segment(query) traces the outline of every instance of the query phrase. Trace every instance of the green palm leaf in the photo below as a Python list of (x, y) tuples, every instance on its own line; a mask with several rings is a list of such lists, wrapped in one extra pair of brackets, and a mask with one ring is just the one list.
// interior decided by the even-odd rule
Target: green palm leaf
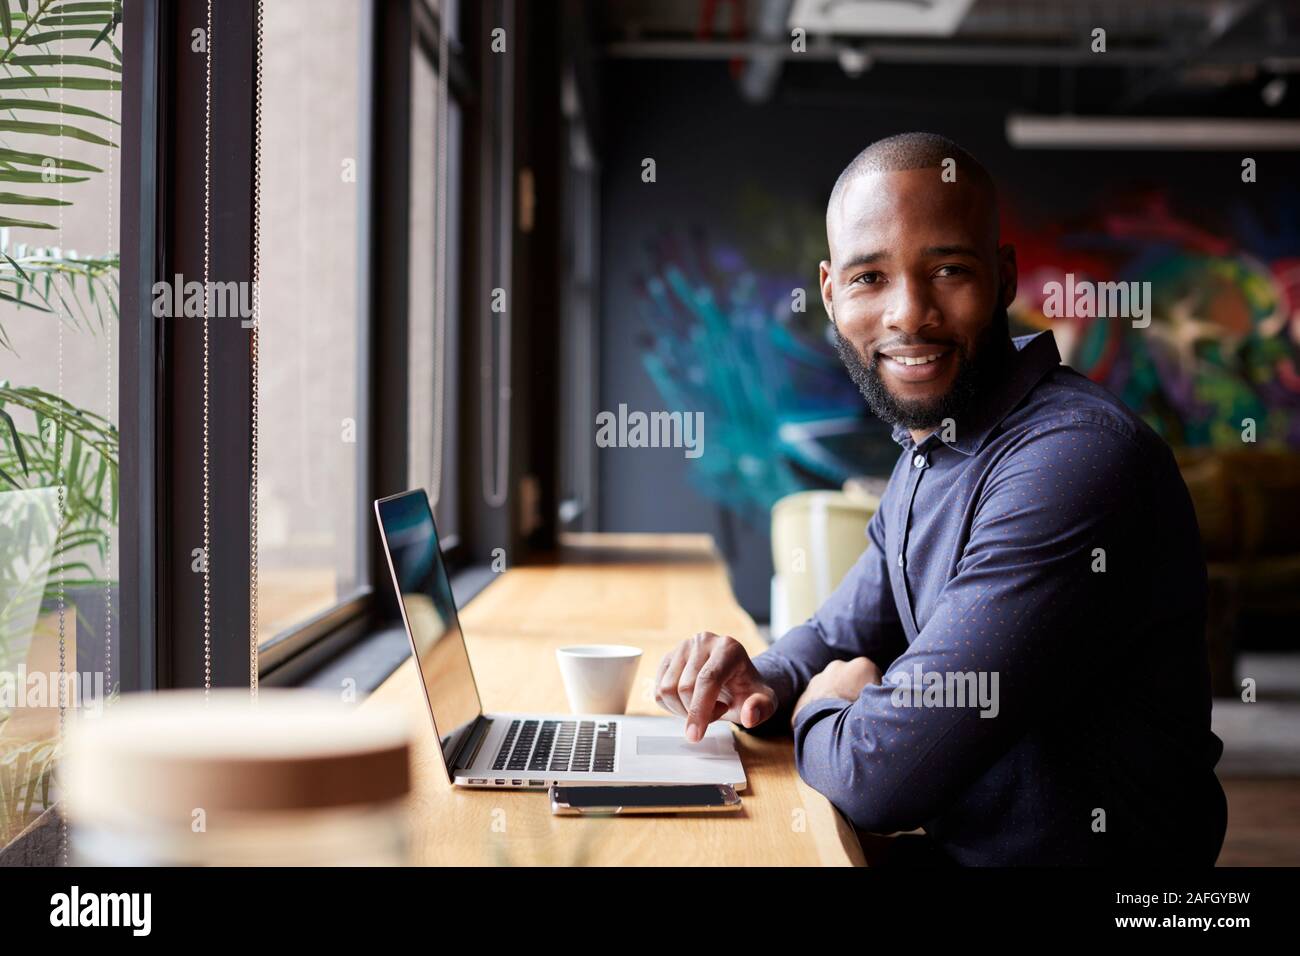
[(14, 163), (37, 166), (52, 166), (56, 168), (74, 169), (97, 173), (102, 172), (101, 168), (81, 161), (0, 147), (0, 162)]
[(37, 221), (20, 219), (4, 216), (0, 216), (0, 227), (19, 227), (51, 230), (56, 228), (54, 225)]
[(111, 90), (115, 91), (121, 89), (120, 81), (99, 79), (92, 77), (65, 76), (0, 77), (0, 90), (42, 89)]
[(23, 170), (0, 170), (0, 182), (40, 183), (44, 182), (53, 183), (74, 183), (87, 181), (88, 177), (79, 177), (60, 174), (47, 174), (43, 172), (24, 171)]
[(116, 148), (115, 144), (110, 141), (82, 129), (60, 124), (49, 124), (15, 120), (0, 119), (0, 132), (13, 132), (52, 136), (65, 136), (98, 145), (102, 145)]
[(38, 55), (16, 55), (9, 58), (7, 62), (21, 66), (69, 66), (74, 65), (99, 67), (114, 72), (120, 73), (122, 68), (118, 63), (98, 57), (75, 55), (60, 56), (45, 54)]
[(31, 196), (16, 193), (0, 192), (0, 204), (19, 205), (64, 206), (73, 205), (70, 201), (57, 199), (53, 197)]
[(62, 103), (56, 100), (34, 100), (18, 98), (0, 98), (0, 111), (29, 110), (66, 113), (70, 115), (85, 116), (105, 121), (117, 125), (121, 125), (118, 121), (102, 113), (80, 106), (66, 102)]

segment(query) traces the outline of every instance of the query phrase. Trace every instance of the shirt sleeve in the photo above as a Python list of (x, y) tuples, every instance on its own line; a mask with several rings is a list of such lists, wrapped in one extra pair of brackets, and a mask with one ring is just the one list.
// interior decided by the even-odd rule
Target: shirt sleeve
[(1095, 423), (1047, 423), (1021, 441), (991, 472), (974, 509), (970, 532), (956, 569), (912, 645), (884, 672), (881, 685), (867, 685), (855, 702), (818, 699), (796, 714), (794, 733), (798, 770), (805, 781), (832, 801), (859, 829), (882, 833), (913, 829), (936, 817), (1005, 753), (1034, 716), (1081, 679), (1098, 658), (1105, 608), (1117, 608), (1124, 577), (1141, 573), (1119, 565), (1129, 531), (1141, 525), (1138, 485), (1148, 464), (1131, 438)]
[(756, 668), (777, 693), (778, 712), (749, 732), (766, 737), (789, 732), (792, 707), (811, 678), (833, 660), (866, 656), (883, 669), (906, 648), (906, 641), (889, 583), (885, 554), (884, 501), (869, 521), (867, 529), (868, 546), (832, 594), (806, 623), (796, 626), (753, 660)]

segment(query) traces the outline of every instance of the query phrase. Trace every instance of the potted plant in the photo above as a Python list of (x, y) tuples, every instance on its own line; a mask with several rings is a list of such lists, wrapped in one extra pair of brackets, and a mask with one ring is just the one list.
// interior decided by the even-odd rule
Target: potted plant
[[(15, 699), (16, 678), (32, 661), (48, 667), (62, 627), (64, 644), (74, 655), (65, 668), (102, 667), (103, 648), (91, 649), (88, 631), (98, 631), (101, 645), (117, 602), (107, 573), (107, 554), (118, 513), (118, 432), (106, 418), (8, 374), (0, 377), (0, 509), (8, 520), (0, 523), (0, 674), (7, 675), (8, 696), (0, 692), (0, 848), (49, 808), (59, 733), (38, 721), (20, 727), (32, 701)], [(103, 173), (102, 166), (64, 155), (67, 140), (112, 150), (115, 119), (78, 101), (81, 91), (119, 91), (122, 56), (115, 37), (122, 18), (121, 0), (0, 0), (0, 305), (8, 315), (0, 317), (0, 357), (18, 358), (4, 324), (15, 315), (64, 323), (84, 335), (107, 329), (118, 317), (118, 253), (85, 256), (64, 248), (11, 241), (12, 232), (56, 230), (50, 212), (73, 204), (77, 185)]]

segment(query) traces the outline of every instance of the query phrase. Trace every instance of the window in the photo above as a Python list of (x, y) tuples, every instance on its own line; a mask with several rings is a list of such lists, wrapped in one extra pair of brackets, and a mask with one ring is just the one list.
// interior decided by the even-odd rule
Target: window
[(365, 556), (371, 527), (366, 506), (366, 326), (360, 279), (367, 262), (362, 236), (362, 101), (366, 5), (352, 0), (278, 0), (265, 5), (260, 236), (259, 590), (258, 639), (262, 644), (357, 596), (368, 585)]
[[(135, 531), (121, 557), (136, 583), (123, 603), (126, 624), (140, 636), (140, 686), (238, 685), (253, 675), (277, 685), (298, 683), (387, 620), (388, 605), (374, 585), (386, 582), (370, 501), (413, 484), (434, 491), (444, 537), (457, 534), (457, 391), (462, 343), (457, 331), (460, 112), (466, 102), (440, 88), (438, 14), (451, 19), (449, 57), (457, 91), (472, 89), (454, 41), (456, 5), (345, 0), (283, 0), (259, 5), (141, 2), (126, 6), (128, 22), (150, 41), (127, 53), (128, 110), (135, 174), (127, 184), (124, 312), (134, 323), (123, 343), (122, 408), (129, 462), (137, 462), (124, 515)], [(214, 283), (245, 282), (256, 273), (257, 333), (241, 322), (149, 319), (136, 302), (157, 278), (204, 272), (210, 259)], [(188, 44), (210, 15), (215, 57), (174, 57), (166, 52)], [(255, 216), (249, 212), (255, 145), (260, 153)], [(249, 499), (250, 464), (256, 460), (256, 497)], [(249, 82), (253, 62), (259, 64), (260, 89)]]
[[(428, 491), (444, 547), (456, 543), (458, 486), (456, 470), (459, 333), (457, 320), (459, 259), (461, 107), (446, 87), (437, 61), (436, 41), (417, 33), (412, 45), (411, 130), (411, 202), (409, 226), (409, 308), (410, 312), (408, 378), (408, 485)], [(454, 9), (451, 18), (449, 43), (454, 36)]]
[[(0, 362), (0, 688), (0, 850), (47, 809), (61, 707), (98, 711), (122, 680), (122, 643), (118, 617), (118, 342), (120, 132), (123, 29), (112, 4), (92, 4), (64, 31), (61, 7), (0, 0), (7, 14), (0, 35), (0, 121)], [(58, 693), (63, 674), (69, 675), (66, 696)]]

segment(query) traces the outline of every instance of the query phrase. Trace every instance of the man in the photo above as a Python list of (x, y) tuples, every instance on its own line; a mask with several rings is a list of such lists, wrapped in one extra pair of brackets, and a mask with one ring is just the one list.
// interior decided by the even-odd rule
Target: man
[(1204, 632), (1206, 571), (1191, 501), (1167, 446), (1111, 393), (1062, 364), (1051, 332), (1010, 339), (1007, 312), (1018, 287), (1014, 248), (1000, 244), (995, 188), (984, 168), (958, 145), (937, 135), (910, 133), (878, 141), (859, 154), (838, 179), (826, 211), (830, 260), (820, 263), (821, 295), (850, 375), (903, 450), (867, 532), (869, 546), (822, 608), (752, 661), (733, 638), (704, 632), (682, 643), (660, 664), (656, 695), (662, 706), (687, 718), (687, 739), (699, 740), (708, 721), (726, 718), (759, 735), (793, 730), (799, 773), (862, 830), (884, 834), (923, 828), (942, 858), (964, 864), (1214, 863), (1224, 838), (1227, 803), (1213, 771), (1223, 745), (1212, 733)]

